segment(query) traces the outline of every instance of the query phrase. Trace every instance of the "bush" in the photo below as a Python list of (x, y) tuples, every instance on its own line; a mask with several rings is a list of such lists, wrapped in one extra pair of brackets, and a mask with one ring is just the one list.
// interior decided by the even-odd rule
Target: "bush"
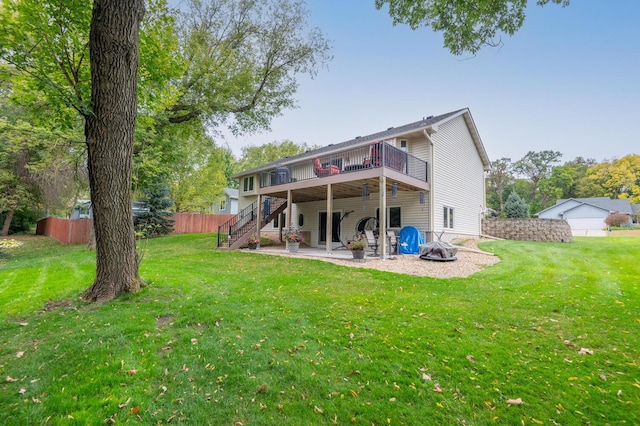
[[(35, 226), (39, 216), (40, 212), (36, 210), (22, 209), (17, 209), (14, 214), (11, 223), (9, 230), (9, 235), (23, 233), (30, 233)], [(0, 230), (5, 222), (4, 221), (6, 217), (6, 213), (2, 213), (0, 216)]]
[(505, 204), (505, 213), (507, 218), (529, 218), (529, 205), (525, 201), (525, 200), (518, 195), (517, 192), (513, 191), (510, 194)]
[(612, 214), (611, 214), (605, 218), (605, 223), (609, 226), (613, 226), (618, 227), (626, 225), (628, 226), (630, 224), (628, 215), (626, 215), (618, 213), (614, 213)]

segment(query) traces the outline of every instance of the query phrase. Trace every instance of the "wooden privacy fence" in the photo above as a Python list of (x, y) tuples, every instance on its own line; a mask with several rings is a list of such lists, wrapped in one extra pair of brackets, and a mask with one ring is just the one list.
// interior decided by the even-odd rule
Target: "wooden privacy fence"
[(218, 232), (218, 227), (234, 216), (233, 214), (211, 214), (189, 213), (177, 213), (169, 219), (175, 220), (173, 234), (198, 233), (209, 233)]
[[(93, 219), (77, 219), (73, 220), (53, 217), (48, 217), (37, 222), (36, 235), (44, 235), (53, 238), (66, 245), (75, 244), (84, 244), (88, 243), (93, 226)], [(224, 223), (235, 215), (227, 214), (177, 213), (169, 219), (175, 220), (173, 234), (198, 233), (212, 233), (218, 231), (218, 226)]]
[(53, 217), (48, 217), (37, 222), (36, 235), (44, 235), (53, 238), (66, 245), (75, 244), (86, 244), (89, 240), (90, 235), (93, 227), (93, 219), (78, 219), (72, 220)]

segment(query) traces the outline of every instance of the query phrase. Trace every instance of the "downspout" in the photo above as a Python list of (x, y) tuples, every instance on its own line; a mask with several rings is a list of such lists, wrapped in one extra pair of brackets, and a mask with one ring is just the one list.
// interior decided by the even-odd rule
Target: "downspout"
[(427, 179), (430, 187), (429, 194), (429, 223), (430, 239), (433, 240), (433, 236), (435, 231), (435, 223), (434, 190), (433, 174), (434, 164), (434, 144), (431, 138), (430, 139), (429, 128), (433, 133), (434, 131), (433, 127), (429, 127), (422, 130), (428, 142), (429, 146), (429, 156), (427, 170)]

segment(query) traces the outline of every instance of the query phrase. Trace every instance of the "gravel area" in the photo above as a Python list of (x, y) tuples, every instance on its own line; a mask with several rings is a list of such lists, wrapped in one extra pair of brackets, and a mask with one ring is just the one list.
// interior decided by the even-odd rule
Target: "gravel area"
[[(365, 262), (325, 257), (312, 257), (319, 260), (350, 267), (374, 269), (416, 276), (427, 276), (437, 278), (467, 277), (501, 260), (491, 253), (481, 251), (477, 247), (478, 240), (466, 240), (461, 242), (457, 254), (457, 261), (431, 261), (420, 259), (418, 255), (400, 255), (383, 261), (378, 258), (366, 258)], [(309, 258), (311, 256), (298, 256), (286, 254), (290, 256)]]

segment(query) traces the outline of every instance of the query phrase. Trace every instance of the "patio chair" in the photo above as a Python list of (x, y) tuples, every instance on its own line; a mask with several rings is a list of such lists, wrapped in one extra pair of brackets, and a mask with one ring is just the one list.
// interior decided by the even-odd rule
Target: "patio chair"
[(325, 167), (323, 167), (318, 157), (313, 159), (314, 167), (314, 171), (317, 177), (321, 177), (333, 175), (340, 174), (340, 168), (335, 165), (328, 165)]
[(378, 255), (377, 251), (379, 246), (378, 241), (375, 236), (372, 230), (366, 230), (364, 231), (368, 247), (374, 250), (374, 252), (371, 256), (378, 256)]
[(398, 254), (398, 241), (397, 236), (394, 230), (387, 230), (386, 233), (389, 244), (389, 254), (395, 255)]

